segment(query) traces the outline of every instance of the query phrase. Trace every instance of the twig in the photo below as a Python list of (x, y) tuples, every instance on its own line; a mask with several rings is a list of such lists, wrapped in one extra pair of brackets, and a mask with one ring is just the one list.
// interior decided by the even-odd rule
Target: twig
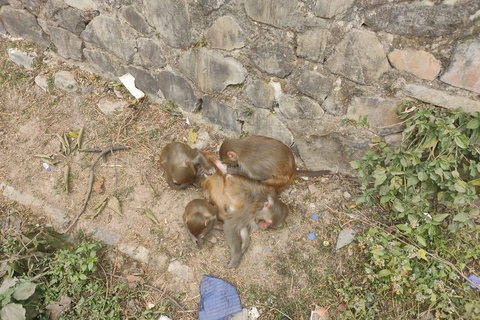
[(110, 152), (127, 149), (127, 147), (125, 146), (113, 146), (103, 149), (103, 150), (97, 157), (93, 163), (90, 167), (90, 173), (89, 182), (86, 195), (85, 196), (84, 203), (81, 210), (74, 219), (72, 223), (70, 225), (64, 232), (64, 233), (68, 233), (73, 226), (77, 221), (81, 215), (85, 210), (89, 199), (91, 194), (94, 177), (94, 168), (99, 159), (103, 157), (105, 155)]
[(23, 256), (21, 256), (13, 258), (2, 260), (0, 260), (0, 263), (8, 262), (13, 261), (20, 260), (32, 257), (32, 256), (36, 256), (36, 252), (35, 254), (31, 254)]
[[(181, 311), (185, 312), (186, 310), (175, 300), (169, 295), (165, 292), (155, 287), (145, 284), (142, 285), (147, 288), (158, 292), (165, 296), (178, 307)], [(107, 272), (105, 273), (111, 276), (122, 279), (128, 281), (128, 279), (122, 276), (117, 275)]]

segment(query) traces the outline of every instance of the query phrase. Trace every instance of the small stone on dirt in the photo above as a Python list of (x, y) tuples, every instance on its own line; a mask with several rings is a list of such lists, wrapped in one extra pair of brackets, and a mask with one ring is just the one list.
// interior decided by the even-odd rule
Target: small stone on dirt
[(69, 92), (74, 92), (78, 89), (78, 85), (72, 73), (67, 71), (61, 71), (57, 73), (56, 72), (54, 85), (62, 90)]
[(24, 68), (28, 70), (32, 70), (33, 69), (32, 65), (35, 59), (35, 58), (28, 55), (29, 54), (18, 49), (12, 48), (13, 49), (8, 49), (8, 55), (10, 59), (11, 60), (18, 65), (20, 65), (24, 67)]
[(353, 240), (356, 234), (356, 232), (354, 229), (350, 228), (342, 230), (339, 234), (338, 239), (336, 246), (336, 250), (337, 250), (351, 243)]
[(115, 113), (116, 112), (122, 112), (128, 104), (126, 101), (115, 100), (107, 98), (102, 98), (97, 105), (101, 112), (106, 115), (111, 115)]
[(35, 77), (35, 83), (42, 89), (46, 91), (48, 87), (47, 78), (47, 77), (43, 75), (39, 75)]

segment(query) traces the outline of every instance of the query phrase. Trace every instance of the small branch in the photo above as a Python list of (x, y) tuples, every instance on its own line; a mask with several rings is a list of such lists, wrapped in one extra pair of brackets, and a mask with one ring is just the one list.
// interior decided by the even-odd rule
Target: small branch
[(1, 263), (7, 262), (20, 260), (28, 258), (35, 256), (36, 256), (36, 252), (35, 254), (31, 254), (23, 256), (21, 256), (13, 258), (2, 260), (0, 260), (0, 264)]
[(105, 155), (110, 152), (127, 149), (127, 147), (125, 146), (112, 146), (104, 149), (101, 152), (90, 167), (90, 173), (89, 182), (83, 205), (81, 210), (74, 219), (72, 223), (70, 225), (64, 232), (64, 233), (68, 233), (72, 227), (73, 227), (85, 210), (89, 199), (91, 194), (94, 177), (94, 168), (99, 159), (103, 157)]

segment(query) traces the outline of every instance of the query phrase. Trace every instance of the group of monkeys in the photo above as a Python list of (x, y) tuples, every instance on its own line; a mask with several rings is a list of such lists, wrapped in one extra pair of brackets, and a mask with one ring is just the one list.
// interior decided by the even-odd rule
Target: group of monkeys
[(314, 171), (296, 170), (295, 159), (291, 149), (279, 140), (262, 136), (249, 136), (244, 138), (226, 139), (221, 146), (218, 154), (202, 151), (179, 142), (171, 142), (163, 148), (160, 157), (160, 165), (165, 170), (167, 184), (177, 191), (192, 185), (202, 187), (209, 201), (202, 199), (191, 200), (186, 207), (183, 217), (192, 241), (200, 247), (202, 237), (212, 229), (215, 220), (225, 223), (223, 227), (231, 255), (230, 261), (226, 264), (226, 268), (237, 268), (243, 255), (249, 247), (249, 231), (258, 228), (264, 229), (279, 227), (285, 220), (289, 211), (287, 205), (280, 200), (277, 193), (291, 184), (295, 177), (302, 176), (314, 177), (330, 173), (330, 171)]

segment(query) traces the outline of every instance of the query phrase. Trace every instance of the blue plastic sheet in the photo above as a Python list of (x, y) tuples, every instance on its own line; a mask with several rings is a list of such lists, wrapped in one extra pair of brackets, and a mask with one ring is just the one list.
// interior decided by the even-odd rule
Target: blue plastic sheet
[(201, 298), (200, 303), (199, 320), (222, 320), (227, 319), (242, 311), (241, 304), (236, 288), (223, 280), (211, 276), (203, 275), (200, 290)]

